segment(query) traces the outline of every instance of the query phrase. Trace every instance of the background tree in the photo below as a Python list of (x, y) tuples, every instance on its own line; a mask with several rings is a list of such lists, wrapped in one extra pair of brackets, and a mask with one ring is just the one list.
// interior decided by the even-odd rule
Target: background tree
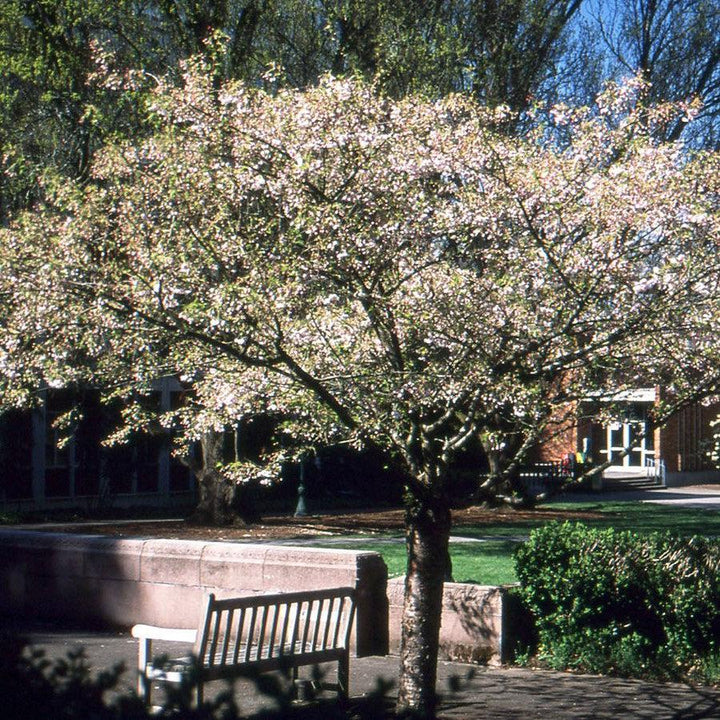
[[(581, 0), (516, 0), (504, 3), (471, 0), (394, 2), (345, 0), (123, 0), (110, 4), (94, 0), (1, 0), (0, 9), (0, 156), (4, 170), (0, 192), (0, 222), (16, 209), (24, 208), (43, 192), (41, 179), (47, 168), (72, 178), (83, 177), (94, 151), (109, 138), (140, 136), (146, 131), (142, 86), (123, 92), (121, 84), (97, 83), (99, 69), (121, 80), (131, 69), (147, 81), (175, 72), (178, 62), (196, 54), (219, 54), (223, 60), (214, 65), (219, 79), (243, 79), (254, 84), (267, 83), (269, 69), (274, 86), (307, 87), (328, 71), (338, 75), (358, 73), (396, 97), (421, 90), (434, 97), (452, 91), (467, 91), (491, 105), (505, 104), (518, 111), (559, 83), (570, 23), (577, 13)], [(210, 39), (223, 36), (222, 46)]]
[[(125, 0), (109, 5), (97, 0), (1, 0), (0, 11), (0, 159), (4, 171), (0, 188), (0, 222), (44, 192), (40, 180), (48, 167), (71, 177), (83, 176), (94, 150), (110, 138), (140, 136), (145, 130), (143, 92), (119, 92), (120, 85), (97, 84), (98, 59), (120, 79), (132, 68), (151, 79), (175, 72), (178, 62), (195, 54), (220, 53), (223, 61), (215, 64), (219, 79), (243, 79), (255, 85), (271, 82), (273, 87), (307, 87), (328, 71), (338, 75), (358, 73), (394, 97), (421, 91), (434, 98), (455, 91), (467, 92), (491, 107), (506, 105), (515, 111), (525, 111), (535, 100), (562, 99), (572, 103), (589, 102), (607, 80), (642, 72), (648, 81), (648, 101), (682, 100), (699, 94), (705, 102), (700, 121), (693, 124), (693, 144), (709, 146), (717, 142), (718, 75), (720, 20), (716, 4), (698, 0), (638, 0), (629, 4), (607, 0), (514, 0), (500, 3), (483, 0), (400, 0), (396, 2), (341, 0)], [(687, 123), (680, 117), (663, 131), (668, 139), (678, 137)], [(226, 39), (223, 46), (208, 41), (219, 33)], [(515, 115), (517, 130), (526, 125)]]
[(568, 29), (582, 4), (582, 0), (513, 0), (505, 2), (480, 1), (459, 4), (466, 10), (460, 17), (459, 28), (464, 41), (466, 73), (462, 87), (470, 89), (475, 96), (490, 106), (506, 105), (516, 112), (524, 111), (535, 99), (554, 95), (564, 78), (563, 58), (568, 48)]
[[(589, 0), (584, 6), (584, 21), (587, 34), (586, 51), (595, 58), (595, 66), (586, 63), (586, 68), (596, 75), (596, 80), (617, 79), (640, 73), (648, 84), (646, 91), (650, 102), (686, 100), (693, 97), (703, 98), (703, 108), (688, 137), (695, 145), (716, 146), (720, 138), (720, 5), (704, 0), (634, 0), (627, 2), (612, 0)], [(673, 140), (682, 135), (688, 123), (684, 117), (676, 117), (674, 122), (663, 130), (663, 138)]]
[[(122, 80), (129, 67), (142, 68), (149, 52), (143, 43), (143, 5), (132, 0), (123, 0), (110, 4), (94, 0), (1, 0), (0, 10), (0, 157), (3, 164), (0, 186), (0, 222), (5, 222), (13, 211), (27, 207), (42, 194), (42, 177), (48, 172), (71, 178), (82, 178), (87, 172), (92, 155), (109, 137), (143, 133), (144, 109), (136, 94), (125, 89), (116, 81), (115, 85), (93, 82), (98, 70), (112, 70), (118, 80)], [(97, 61), (111, 61), (112, 67), (97, 68)]]
[[(590, 109), (555, 108), (546, 114), (553, 121), (518, 139), (492, 131), (505, 118), (460, 95), (432, 103), (413, 96), (394, 102), (361, 82), (324, 80), (309, 91), (268, 94), (234, 82), (217, 87), (216, 76), (191, 62), (181, 88), (160, 87), (153, 100), (159, 129), (144, 141), (109, 146), (94, 163), (91, 183), (59, 186), (44, 208), (18, 219), (0, 238), (0, 287), (6, 315), (0, 350), (3, 403), (22, 403), (32, 387), (90, 382), (133, 400), (160, 375), (175, 374), (191, 391), (191, 402), (159, 419), (186, 440), (260, 412), (280, 413), (284, 432), (310, 441), (339, 441), (379, 448), (397, 464), (397, 482), (405, 486), (408, 559), (398, 706), (432, 714), (441, 602), (450, 527), (451, 463), (470, 441), (480, 438), (518, 460), (559, 412), (591, 393), (671, 380), (678, 393), (712, 392), (718, 371), (718, 156), (685, 157), (680, 146), (655, 142), (651, 127), (691, 107), (636, 107), (639, 86), (613, 87)], [(521, 441), (509, 452), (503, 433), (507, 423), (521, 431)], [(145, 422), (129, 405), (128, 424)]]

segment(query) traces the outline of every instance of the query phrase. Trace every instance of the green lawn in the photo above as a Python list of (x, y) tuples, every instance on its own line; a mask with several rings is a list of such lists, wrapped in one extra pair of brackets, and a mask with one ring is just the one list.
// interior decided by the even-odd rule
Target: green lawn
[(599, 513), (600, 517), (583, 521), (594, 527), (612, 527), (640, 532), (667, 531), (682, 535), (691, 535), (720, 536), (720, 511), (712, 509), (703, 509), (635, 502), (619, 502), (566, 503), (554, 503), (545, 507), (560, 509), (589, 511)]
[[(516, 582), (512, 556), (513, 550), (532, 529), (547, 521), (543, 518), (513, 521), (511, 515), (498, 515), (498, 522), (493, 524), (458, 526), (453, 528), (453, 537), (474, 539), (475, 542), (457, 540), (450, 543), (454, 578), (461, 582), (467, 581), (490, 585), (498, 585)], [(582, 522), (597, 528), (611, 527), (639, 532), (668, 531), (682, 535), (720, 536), (720, 511), (698, 509), (634, 502), (598, 502), (568, 503), (558, 502), (541, 506), (545, 509), (566, 511), (570, 520), (577, 512), (592, 513), (591, 517), (583, 518)], [(401, 538), (384, 537), (368, 536), (367, 542), (332, 543), (332, 547), (342, 547), (377, 551), (383, 556), (391, 577), (403, 575), (405, 567), (405, 549)]]
[[(512, 552), (517, 545), (516, 541), (501, 538), (478, 542), (451, 542), (451, 553), (454, 579), (459, 582), (476, 582), (488, 585), (498, 585), (516, 582), (512, 559)], [(368, 537), (366, 542), (324, 542), (319, 538), (316, 546), (346, 549), (375, 551), (381, 554), (386, 563), (390, 578), (404, 575), (406, 564), (405, 546), (402, 538), (398, 537), (380, 539), (375, 535)]]

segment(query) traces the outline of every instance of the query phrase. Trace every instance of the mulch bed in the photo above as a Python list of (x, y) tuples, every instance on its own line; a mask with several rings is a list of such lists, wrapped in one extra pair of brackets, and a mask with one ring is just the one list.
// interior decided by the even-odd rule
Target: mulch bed
[[(376, 510), (325, 513), (298, 518), (288, 515), (275, 515), (264, 517), (256, 523), (245, 525), (217, 527), (199, 526), (183, 520), (123, 521), (117, 523), (107, 522), (92, 524), (85, 523), (67, 526), (66, 531), (80, 533), (104, 534), (119, 537), (146, 536), (180, 539), (212, 541), (288, 539), (322, 536), (336, 536), (378, 533), (402, 533), (404, 528), (404, 515), (401, 509)], [(508, 508), (494, 508), (470, 507), (453, 511), (453, 526), (457, 531), (464, 525), (496, 524), (505, 522), (509, 524), (520, 523), (527, 521), (578, 520), (595, 517), (597, 513), (540, 509), (534, 510), (516, 510)]]

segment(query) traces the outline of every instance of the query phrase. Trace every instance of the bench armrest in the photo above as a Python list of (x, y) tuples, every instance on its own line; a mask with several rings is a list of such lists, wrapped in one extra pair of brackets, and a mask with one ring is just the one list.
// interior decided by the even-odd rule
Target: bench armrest
[(194, 643), (196, 639), (197, 629), (187, 629), (169, 628), (139, 624), (134, 626), (131, 631), (132, 636), (138, 639), (158, 640), (173, 641), (189, 643)]
[(197, 630), (193, 629), (166, 628), (162, 627), (139, 624), (130, 629), (132, 636), (140, 641), (138, 647), (138, 696), (149, 702), (151, 684), (147, 674), (148, 665), (152, 659), (152, 640), (158, 640), (194, 643), (197, 635)]

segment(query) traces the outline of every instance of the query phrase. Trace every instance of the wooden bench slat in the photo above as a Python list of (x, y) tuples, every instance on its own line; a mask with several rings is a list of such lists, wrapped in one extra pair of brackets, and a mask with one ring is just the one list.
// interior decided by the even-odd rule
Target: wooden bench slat
[(279, 620), (280, 606), (274, 603), (269, 610), (272, 609), (272, 619), (270, 635), (268, 646), (269, 650), (268, 654), (271, 658), (274, 654), (275, 642)]
[(334, 626), (332, 641), (332, 647), (337, 647), (339, 639), (340, 625), (340, 621), (344, 608), (344, 598), (338, 598), (338, 609)]
[(314, 626), (314, 631), (312, 640), (311, 645), (311, 650), (315, 650), (318, 649), (318, 639), (320, 635), (321, 624), (320, 621), (323, 611), (325, 603), (325, 598), (318, 598), (318, 608), (317, 619)]
[(327, 616), (323, 624), (324, 631), (322, 645), (323, 649), (327, 648), (330, 637), (330, 633), (333, 620), (333, 610), (338, 599), (337, 598), (333, 598), (328, 601), (328, 611)]
[(303, 603), (301, 601), (297, 601), (296, 605), (296, 609), (295, 620), (293, 624), (290, 640), (290, 645), (295, 652), (296, 644), (299, 638), (298, 635), (300, 625), (300, 621)]
[(313, 599), (308, 601), (308, 605), (306, 614), (304, 627), (301, 646), (299, 650), (304, 653), (307, 649), (308, 643), (308, 635), (310, 631), (310, 623), (314, 606), (317, 602)]
[(236, 640), (234, 645), (233, 658), (233, 664), (238, 664), (241, 647), (241, 642), (244, 620), (245, 618), (246, 608), (240, 607), (238, 615), (239, 615), (236, 630)]
[(260, 658), (265, 641), (265, 635), (267, 627), (268, 605), (259, 606), (259, 611), (262, 611), (262, 620), (258, 636), (256, 650), (256, 657)]
[(288, 627), (292, 613), (293, 608), (296, 607), (296, 603), (290, 603), (285, 607), (285, 611), (283, 614), (282, 623), (280, 629), (280, 633), (279, 644), (282, 648), (286, 646), (286, 641), (287, 637)]
[(225, 665), (227, 661), (227, 657), (232, 635), (232, 624), (234, 612), (234, 608), (230, 608), (224, 615), (225, 619), (222, 647), (220, 654), (220, 660), (221, 664)]
[(250, 654), (252, 649), (254, 636), (255, 621), (257, 613), (257, 606), (252, 606), (251, 612), (251, 616), (248, 627), (248, 638), (245, 655), (245, 661), (246, 663), (250, 661)]
[(210, 648), (208, 655), (209, 663), (212, 664), (217, 654), (217, 648), (219, 636), (219, 628), (222, 616), (221, 612), (213, 614), (212, 629), (212, 635), (210, 643)]

